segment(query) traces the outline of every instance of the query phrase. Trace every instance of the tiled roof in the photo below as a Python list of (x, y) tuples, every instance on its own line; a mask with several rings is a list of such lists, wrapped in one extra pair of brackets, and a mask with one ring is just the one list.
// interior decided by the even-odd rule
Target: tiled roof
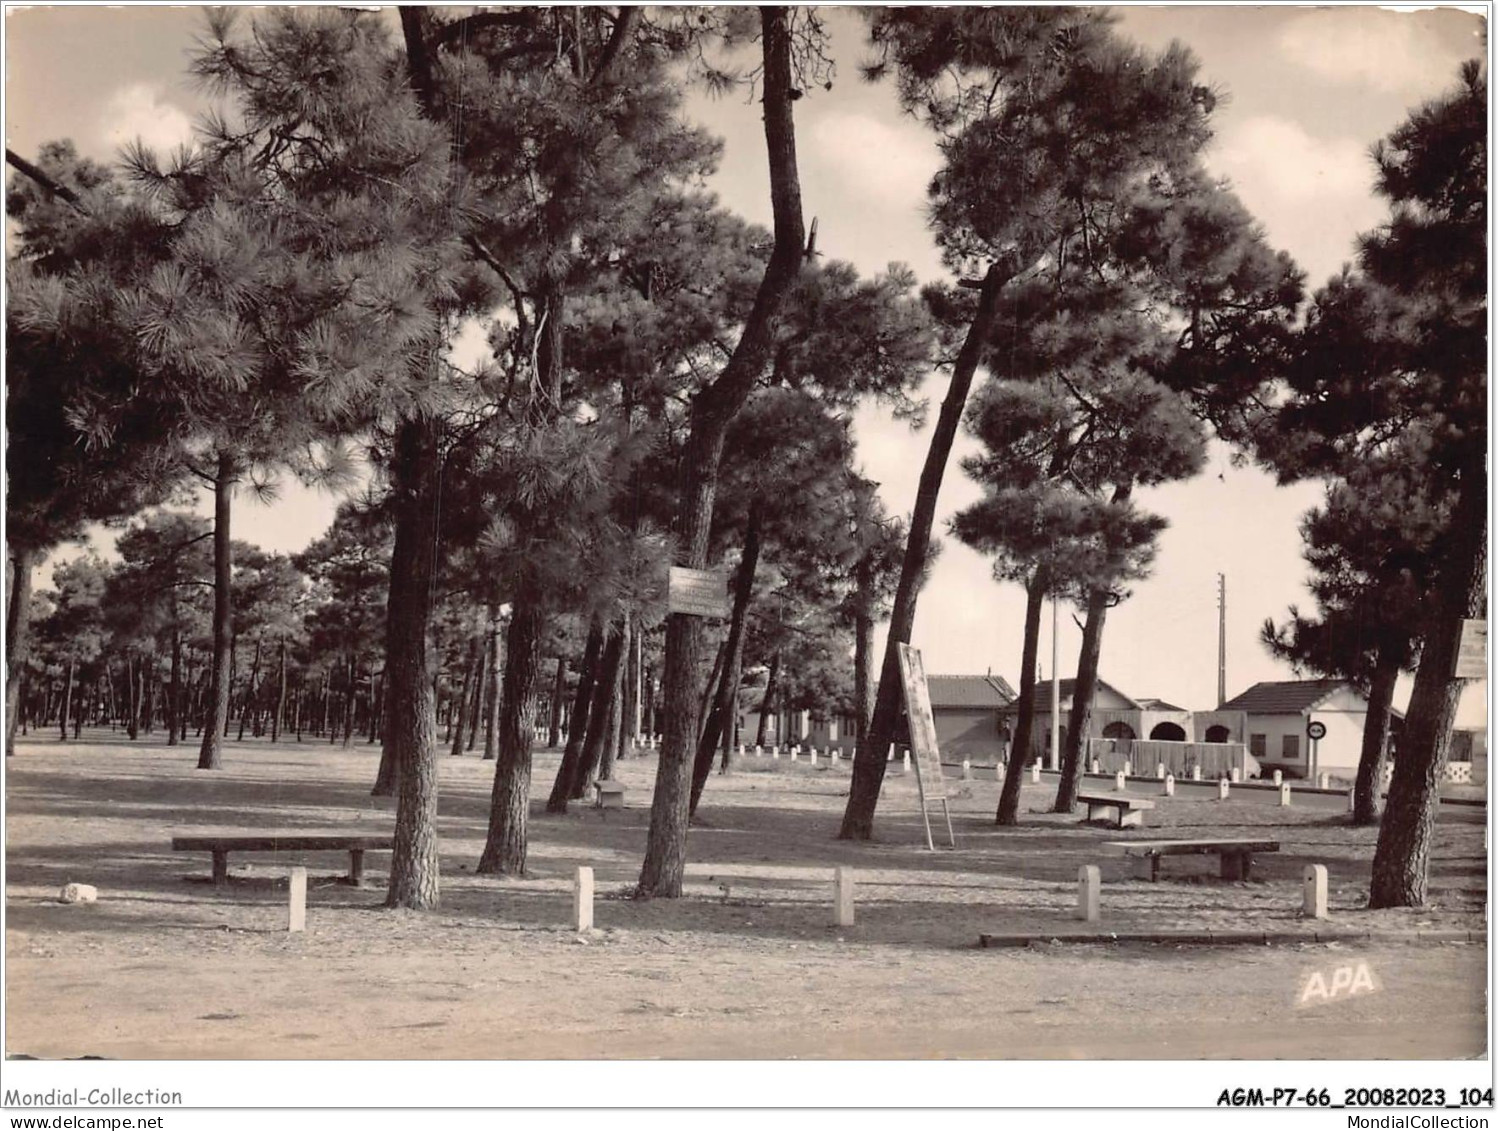
[(1140, 697), (1136, 701), (1143, 710), (1157, 711), (1185, 712), (1186, 709), (1161, 699)]
[(1015, 692), (1002, 677), (969, 675), (929, 675), (927, 679), (930, 700), (933, 708), (979, 707), (988, 708), (1001, 708), (1007, 706), (1015, 697)]
[[(1059, 696), (1063, 710), (1069, 710), (1074, 693), (1076, 680), (1072, 678), (1064, 678), (1059, 681)], [(1048, 678), (1037, 683), (1037, 710), (1042, 713), (1049, 712), (1051, 682)], [(1106, 690), (1117, 696), (1133, 707), (1142, 707), (1141, 702), (1133, 699), (1114, 686), (1099, 678), (1096, 685), (1098, 690)]]
[(1292, 681), (1260, 682), (1223, 704), (1218, 710), (1239, 710), (1260, 714), (1299, 713), (1315, 706), (1345, 685), (1345, 681), (1334, 679)]

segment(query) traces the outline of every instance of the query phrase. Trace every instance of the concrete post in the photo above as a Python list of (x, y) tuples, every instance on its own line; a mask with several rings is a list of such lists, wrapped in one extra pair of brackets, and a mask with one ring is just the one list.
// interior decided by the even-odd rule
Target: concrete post
[(1279, 804), (1282, 808), (1291, 806), (1291, 788), (1290, 784), (1286, 782), (1281, 784), (1279, 788)]
[(903, 752), (902, 773), (907, 774), (911, 772), (911, 759), (910, 752), (908, 749)]
[(1124, 763), (1122, 772), (1125, 777), (1132, 776), (1132, 769), (1133, 769), (1131, 761), (1127, 760)]
[(835, 870), (834, 882), (835, 890), (835, 925), (841, 927), (852, 927), (855, 921), (854, 900), (854, 875), (852, 867), (838, 866)]
[(812, 746), (810, 753), (810, 763), (812, 766), (816, 766), (818, 762), (818, 752), (816, 748)]
[(1076, 917), (1089, 922), (1098, 921), (1100, 913), (1100, 868), (1095, 865), (1083, 865), (1078, 868), (1077, 902)]
[(1354, 812), (1356, 808), (1356, 801), (1355, 788), (1349, 788), (1347, 792), (1347, 812)]
[(1281, 769), (1275, 769), (1272, 774), (1272, 781), (1275, 786), (1280, 786), (1283, 781), (1283, 775)]
[(1038, 784), (1040, 781), (1041, 769), (1038, 761), (1030, 765), (1030, 779), (1032, 784)]
[(306, 921), (307, 872), (306, 867), (294, 867), (290, 870), (289, 893), (289, 910), (288, 933), (305, 931)]
[(971, 765), (969, 758), (962, 761), (962, 767), (961, 772), (962, 776), (962, 780), (972, 780)]
[(1303, 901), (1302, 916), (1315, 919), (1328, 919), (1328, 874), (1325, 865), (1311, 864), (1305, 866), (1303, 872)]
[(573, 917), (574, 929), (579, 932), (591, 930), (593, 926), (594, 873), (592, 867), (578, 866), (575, 871)]
[(1161, 780), (1164, 780), (1166, 776), (1166, 770), (1163, 762), (1157, 762), (1156, 777)]
[(1115, 773), (1115, 790), (1121, 792), (1126, 789), (1126, 774), (1122, 771)]
[(1229, 796), (1229, 780), (1224, 778), (1219, 781), (1219, 800), (1227, 800)]
[(1174, 796), (1175, 788), (1175, 779), (1173, 775), (1167, 774), (1164, 779), (1163, 788), (1163, 795), (1168, 797)]
[(1095, 758), (1091, 760), (1090, 767), (1090, 773), (1096, 775), (1101, 773), (1100, 760)]
[(1236, 783), (1242, 781), (1242, 768), (1234, 766), (1231, 770), (1230, 776), (1232, 782)]
[(1330, 789), (1330, 773), (1323, 772), (1318, 775), (1317, 783), (1319, 789)]
[(1202, 781), (1202, 769), (1200, 765), (1194, 765), (1192, 768), (1192, 781)]

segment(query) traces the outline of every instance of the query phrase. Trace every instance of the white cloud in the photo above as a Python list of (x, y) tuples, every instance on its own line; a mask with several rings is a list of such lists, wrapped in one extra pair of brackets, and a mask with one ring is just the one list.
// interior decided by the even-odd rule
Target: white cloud
[(927, 186), (941, 165), (941, 157), (929, 134), (913, 124), (883, 122), (871, 116), (857, 112), (835, 111), (819, 116), (811, 130), (813, 145), (804, 148), (804, 159), (832, 169), (850, 189), (881, 204), (907, 210), (925, 200)]
[(1216, 171), (1231, 178), (1245, 192), (1255, 188), (1285, 200), (1306, 202), (1368, 195), (1373, 185), (1373, 167), (1365, 145), (1351, 138), (1315, 139), (1298, 123), (1282, 118), (1264, 115), (1249, 118), (1225, 132), (1209, 154), (1209, 162)]
[[(1277, 46), (1285, 57), (1330, 81), (1362, 84), (1384, 91), (1406, 94), (1425, 94), (1450, 82), (1464, 54), (1436, 33), (1429, 13), (1393, 11), (1369, 7), (1308, 10), (1289, 21), (1279, 35)], [(1466, 55), (1480, 52), (1481, 44), (1473, 43)]]
[(1347, 137), (1315, 138), (1296, 122), (1269, 115), (1259, 115), (1242, 120), (1221, 133), (1206, 158), (1213, 171), (1229, 178), (1243, 202), (1265, 228), (1271, 242), (1289, 252), (1307, 272), (1309, 285), (1317, 286), (1353, 256), (1355, 236), (1377, 224), (1386, 215), (1386, 207), (1373, 193), (1374, 170), (1365, 142)]
[(188, 114), (164, 99), (164, 88), (158, 83), (137, 83), (119, 89), (108, 101), (103, 112), (102, 131), (106, 141), (113, 148), (124, 147), (138, 138), (146, 145), (163, 155), (192, 139), (192, 122)]

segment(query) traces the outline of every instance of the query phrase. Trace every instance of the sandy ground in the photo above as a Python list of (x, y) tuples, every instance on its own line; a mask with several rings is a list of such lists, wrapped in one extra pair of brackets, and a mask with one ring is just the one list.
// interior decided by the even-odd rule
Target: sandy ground
[[(1262, 947), (1036, 945), (1024, 950), (977, 950), (980, 932), (1032, 931), (1045, 939), (1072, 930), (1077, 866), (1102, 865), (1104, 929), (1312, 929), (1299, 918), (1301, 866), (1312, 861), (1329, 866), (1333, 925), (1387, 931), (1485, 927), (1485, 809), (1443, 809), (1432, 868), (1432, 905), (1420, 911), (1362, 911), (1375, 832), (1346, 828), (1341, 814), (1311, 805), (1281, 809), (1264, 794), (1232, 800), (1160, 799), (1146, 829), (1121, 833), (1034, 811), (1014, 830), (992, 825), (998, 783), (949, 781), (958, 852), (925, 850), (913, 776), (888, 779), (874, 844), (835, 841), (849, 769), (747, 758), (731, 776), (714, 776), (692, 835), (685, 898), (642, 902), (628, 898), (645, 845), (654, 756), (620, 763), (629, 808), (607, 813), (580, 805), (564, 818), (540, 813), (558, 755), (537, 753), (527, 878), (476, 877), (493, 768), (474, 756), (441, 759), (442, 909), (426, 914), (382, 909), (388, 854), (370, 853), (364, 889), (337, 882), (347, 860), (341, 853), (234, 856), (228, 886), (208, 884), (208, 855), (171, 852), (172, 833), (240, 828), (390, 829), (392, 803), (367, 796), (377, 761), (373, 748), (231, 742), (224, 771), (195, 771), (195, 748), (123, 743), (102, 735), (84, 743), (22, 742), (7, 766), (6, 1053), (147, 1058), (926, 1058), (1468, 1057), (1486, 1055), (1485, 945), (1297, 944)], [(1257, 858), (1252, 883), (1220, 882), (1213, 858), (1167, 860), (1160, 884), (1135, 881), (1103, 841), (1170, 836), (1275, 837), (1283, 851)], [(1296, 1004), (1308, 976), (1365, 961), (1380, 984), (1377, 993), (1300, 1008)], [(582, 863), (597, 871), (596, 930), (581, 937), (569, 928), (572, 868)], [(286, 933), (286, 868), (300, 862), (313, 870), (306, 933)], [(831, 868), (856, 868), (859, 921), (852, 929), (831, 926)], [(97, 905), (63, 906), (56, 894), (70, 880), (98, 886)], [(1021, 810), (1044, 809), (1055, 786), (1027, 786)]]

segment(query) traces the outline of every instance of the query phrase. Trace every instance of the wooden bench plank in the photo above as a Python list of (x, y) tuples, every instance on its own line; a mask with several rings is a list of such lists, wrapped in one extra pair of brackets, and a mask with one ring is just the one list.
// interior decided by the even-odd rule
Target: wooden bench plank
[(228, 878), (228, 856), (231, 851), (348, 851), (350, 862), (348, 880), (352, 886), (362, 886), (364, 853), (368, 850), (388, 850), (393, 848), (394, 834), (363, 832), (316, 832), (300, 830), (266, 832), (241, 831), (213, 834), (179, 834), (172, 837), (171, 846), (174, 851), (209, 851), (212, 857), (212, 879), (215, 884), (224, 884)]
[(1158, 881), (1159, 861), (1165, 856), (1178, 855), (1218, 855), (1220, 862), (1220, 877), (1227, 880), (1247, 880), (1250, 874), (1253, 852), (1279, 852), (1279, 842), (1271, 840), (1227, 839), (1205, 840), (1169, 840), (1114, 842), (1105, 842), (1105, 847), (1117, 854), (1147, 861), (1150, 881)]
[(1153, 800), (1124, 793), (1113, 793), (1111, 794), (1078, 794), (1077, 800), (1083, 803), (1100, 806), (1108, 806), (1147, 810), (1155, 808), (1157, 802)]

